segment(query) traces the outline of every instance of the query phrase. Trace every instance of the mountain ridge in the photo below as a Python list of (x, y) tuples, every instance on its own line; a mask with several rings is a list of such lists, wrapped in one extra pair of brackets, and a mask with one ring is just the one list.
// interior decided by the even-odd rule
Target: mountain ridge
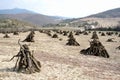
[(94, 28), (101, 27), (114, 27), (119, 26), (120, 28), (120, 8), (114, 8), (116, 9), (112, 9), (105, 11), (95, 14), (80, 18), (75, 18), (62, 21), (61, 25), (62, 24), (67, 24), (68, 26), (72, 26), (76, 27), (81, 26), (81, 27), (87, 25), (88, 26), (93, 25), (96, 27)]
[(59, 16), (60, 17), (54, 16), (50, 16), (42, 14), (28, 10), (24, 9), (16, 8), (12, 9), (8, 9), (0, 10), (0, 18), (7, 18), (16, 19), (31, 23), (35, 25), (42, 26), (40, 25), (48, 24), (52, 24), (50, 23), (54, 24), (59, 23), (63, 18)]
[(23, 13), (32, 14), (37, 14), (37, 13), (26, 9), (14, 8), (12, 9), (4, 9), (0, 10), (0, 14), (19, 14)]
[(120, 17), (120, 8), (116, 8), (108, 10), (107, 10), (99, 13), (88, 16), (86, 17), (91, 17), (104, 18), (116, 18)]

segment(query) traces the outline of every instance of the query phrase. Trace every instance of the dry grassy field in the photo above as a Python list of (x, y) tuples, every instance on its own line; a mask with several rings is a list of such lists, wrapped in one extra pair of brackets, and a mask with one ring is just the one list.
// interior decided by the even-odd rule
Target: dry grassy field
[[(29, 74), (18, 73), (13, 71), (13, 67), (15, 66), (16, 58), (10, 62), (7, 62), (8, 59), (9, 61), (11, 57), (19, 52), (20, 47), (18, 44), (18, 39), (24, 40), (25, 38), (29, 33), (30, 32), (21, 33), (18, 35), (9, 34), (10, 38), (3, 38), (4, 34), (1, 33), (0, 36), (0, 80), (120, 80), (120, 50), (116, 50), (115, 48), (119, 46), (120, 46), (120, 37), (114, 36), (116, 35), (108, 36), (100, 36), (98, 33), (100, 40), (105, 47), (108, 52), (110, 56), (110, 58), (105, 58), (93, 56), (87, 56), (80, 54), (80, 50), (85, 49), (89, 47), (89, 41), (87, 40), (91, 40), (92, 33), (88, 34), (90, 35), (86, 35), (80, 34), (79, 36), (75, 35), (73, 36), (77, 39), (75, 40), (80, 43), (80, 46), (68, 46), (66, 45), (68, 37), (58, 34), (58, 37), (60, 38), (52, 38), (49, 36), (43, 33), (37, 31), (36, 30), (35, 35), (34, 39), (36, 41), (32, 43), (31, 42), (29, 48), (30, 46), (30, 50), (34, 50), (34, 56), (40, 61), (42, 66), (41, 68), (41, 72), (37, 73)], [(116, 39), (114, 40), (118, 42), (108, 42), (105, 41), (109, 38), (114, 38)], [(58, 40), (62, 37), (62, 41)], [(25, 44), (29, 44), (30, 43), (27, 43)]]
[(80, 20), (91, 22), (97, 21), (99, 23), (97, 27), (101, 27), (99, 26), (106, 27), (113, 27), (119, 25), (120, 18), (84, 18), (86, 19), (82, 19)]

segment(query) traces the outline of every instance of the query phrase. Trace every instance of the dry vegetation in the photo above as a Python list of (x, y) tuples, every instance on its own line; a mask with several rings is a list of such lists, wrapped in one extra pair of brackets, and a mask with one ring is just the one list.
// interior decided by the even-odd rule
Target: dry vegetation
[(119, 20), (120, 22), (120, 18), (84, 18), (86, 19), (81, 19), (82, 21), (95, 22), (95, 21), (99, 23), (97, 26), (98, 27), (113, 27), (119, 25), (120, 24)]
[[(30, 47), (29, 45), (30, 49), (35, 51), (34, 55), (41, 63), (41, 72), (37, 73), (29, 74), (18, 73), (13, 71), (13, 67), (15, 66), (16, 58), (10, 62), (7, 62), (12, 56), (17, 54), (19, 51), (19, 47), (18, 42), (17, 44), (18, 39), (24, 40), (26, 37), (30, 32), (20, 33), (17, 35), (9, 34), (10, 38), (3, 38), (4, 34), (1, 33), (0, 36), (0, 65), (1, 63), (0, 70), (0, 80), (120, 80), (120, 50), (117, 50), (116, 47), (120, 46), (120, 37), (114, 35), (110, 36), (101, 36), (100, 34), (98, 35), (100, 40), (105, 47), (108, 52), (110, 56), (110, 58), (105, 58), (93, 56), (87, 56), (80, 54), (80, 51), (89, 47), (90, 46), (88, 40), (91, 40), (92, 33), (90, 33), (87, 35), (79, 34), (81, 35), (75, 35), (73, 36), (77, 39), (75, 40), (81, 45), (79, 46), (70, 46), (66, 45), (68, 38), (69, 37), (58, 34), (58, 38), (52, 38), (46, 34), (36, 31), (35, 33), (35, 37), (34, 38), (35, 42), (30, 43)], [(105, 41), (109, 38), (116, 38), (114, 39), (118, 42), (107, 42)], [(29, 43), (25, 42), (23, 43), (29, 44)], [(51, 34), (53, 35), (54, 33), (52, 32)], [(61, 38), (62, 40), (60, 41), (59, 39)]]

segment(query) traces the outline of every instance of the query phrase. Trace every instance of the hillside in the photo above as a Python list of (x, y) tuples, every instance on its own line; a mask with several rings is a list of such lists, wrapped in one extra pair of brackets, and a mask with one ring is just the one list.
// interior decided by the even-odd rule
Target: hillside
[(116, 8), (114, 9), (109, 10), (96, 14), (94, 14), (87, 17), (90, 17), (103, 18), (118, 18), (119, 17), (120, 19), (120, 8)]
[(83, 26), (87, 24), (91, 25), (95, 25), (95, 27), (114, 27), (118, 25), (120, 25), (120, 8), (116, 8), (116, 9), (107, 10), (107, 11), (96, 14), (91, 15), (86, 17), (73, 19), (70, 19), (62, 21), (62, 23), (65, 23), (69, 25), (67, 26), (74, 26), (78, 27), (79, 26)]
[(16, 8), (14, 9), (10, 9), (0, 10), (0, 18), (7, 18), (16, 19), (27, 22), (37, 25), (42, 25), (52, 23), (58, 23), (62, 18), (63, 17), (58, 17), (54, 16), (56, 17), (52, 16), (49, 16), (37, 13), (35, 13), (35, 12), (24, 9), (20, 9)]
[(39, 28), (38, 27), (33, 25), (29, 23), (18, 20), (14, 19), (0, 19), (0, 32), (3, 31), (1, 32), (6, 31), (15, 31), (13, 30), (17, 31), (15, 30), (21, 30), (22, 28), (22, 31), (35, 28)]

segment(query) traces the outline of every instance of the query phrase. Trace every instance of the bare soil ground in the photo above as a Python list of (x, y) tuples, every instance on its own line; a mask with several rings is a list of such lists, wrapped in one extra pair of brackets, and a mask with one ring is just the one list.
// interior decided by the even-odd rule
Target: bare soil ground
[[(25, 38), (29, 33), (30, 32), (25, 32), (27, 33), (21, 33), (17, 36), (13, 35), (14, 34), (9, 34), (10, 38), (7, 39), (3, 38), (4, 34), (0, 34), (0, 80), (120, 80), (120, 50), (116, 50), (115, 48), (119, 46), (120, 46), (120, 37), (114, 36), (116, 35), (110, 36), (101, 36), (99, 35), (100, 40), (107, 50), (110, 56), (111, 57), (107, 59), (105, 58), (93, 56), (87, 56), (80, 54), (80, 50), (85, 49), (89, 47), (89, 41), (87, 40), (90, 40), (92, 33), (91, 33), (88, 35), (83, 35), (75, 36), (76, 40), (76, 41), (80, 43), (80, 46), (70, 46), (64, 45), (67, 43), (67, 39), (68, 39), (66, 36), (58, 35), (59, 38), (57, 39), (52, 38), (43, 33), (37, 32), (35, 32), (35, 42), (31, 43), (30, 44), (30, 49), (35, 51), (34, 54), (34, 56), (41, 62), (42, 68), (41, 66), (41, 71), (40, 73), (28, 74), (18, 73), (13, 71), (13, 68), (15, 64), (17, 58), (16, 58), (10, 62), (7, 62), (12, 56), (17, 54), (19, 51), (18, 39), (24, 40)], [(114, 40), (118, 42), (108, 42), (105, 41), (109, 38), (114, 38), (116, 39)], [(61, 41), (58, 39), (60, 38), (64, 39)], [(30, 43), (25, 43), (28, 44)]]

